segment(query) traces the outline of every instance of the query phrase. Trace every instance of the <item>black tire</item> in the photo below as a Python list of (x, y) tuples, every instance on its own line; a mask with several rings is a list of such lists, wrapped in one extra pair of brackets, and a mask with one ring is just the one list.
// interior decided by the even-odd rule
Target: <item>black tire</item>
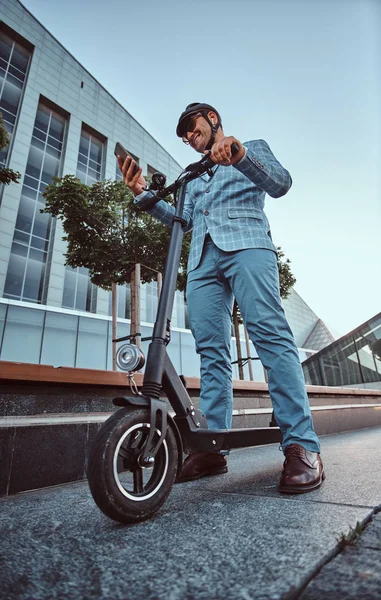
[[(166, 436), (155, 457), (153, 466), (149, 468), (142, 467), (139, 460), (150, 430), (150, 410), (129, 407), (117, 411), (103, 424), (89, 451), (88, 481), (93, 498), (102, 512), (112, 519), (124, 523), (132, 523), (141, 521), (150, 517), (162, 506), (169, 494), (177, 474), (178, 462), (178, 450), (175, 435), (169, 423)], [(153, 442), (159, 434), (157, 429)]]

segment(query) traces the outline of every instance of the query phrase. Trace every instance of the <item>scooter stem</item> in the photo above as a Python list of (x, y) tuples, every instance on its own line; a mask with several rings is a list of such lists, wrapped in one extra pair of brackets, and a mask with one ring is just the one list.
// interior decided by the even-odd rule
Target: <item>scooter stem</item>
[(142, 390), (143, 394), (155, 398), (159, 398), (162, 381), (166, 353), (167, 335), (167, 330), (169, 329), (175, 296), (176, 286), (182, 246), (183, 235), (182, 225), (183, 221), (182, 217), (184, 205), (186, 189), (186, 184), (185, 182), (179, 186), (175, 214), (173, 218), (173, 225), (171, 233), (169, 247), (164, 269), (163, 284), (159, 300), (158, 309), (154, 327), (152, 341), (149, 346)]

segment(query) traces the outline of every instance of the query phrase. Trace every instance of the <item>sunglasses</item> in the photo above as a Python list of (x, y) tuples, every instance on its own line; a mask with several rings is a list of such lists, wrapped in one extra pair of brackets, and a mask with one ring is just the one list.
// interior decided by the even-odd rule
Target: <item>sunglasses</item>
[(196, 113), (198, 114), (192, 116), (187, 123), (185, 127), (185, 131), (182, 137), (182, 141), (186, 144), (189, 144), (188, 135), (193, 132), (196, 126), (196, 121), (198, 117), (203, 116), (202, 113)]

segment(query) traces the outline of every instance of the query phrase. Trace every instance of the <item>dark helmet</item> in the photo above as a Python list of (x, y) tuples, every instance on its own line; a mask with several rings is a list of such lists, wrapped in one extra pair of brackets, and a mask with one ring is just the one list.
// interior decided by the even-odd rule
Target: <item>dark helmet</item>
[[(176, 130), (177, 137), (183, 137), (186, 132), (188, 123), (190, 118), (196, 114), (201, 113), (207, 121), (211, 127), (212, 131), (211, 139), (208, 145), (210, 148), (214, 141), (215, 135), (218, 129), (221, 125), (221, 118), (217, 110), (212, 106), (208, 104), (204, 103), (191, 103), (185, 109), (180, 116)], [(217, 123), (213, 125), (209, 119), (207, 114), (212, 110), (217, 116)]]

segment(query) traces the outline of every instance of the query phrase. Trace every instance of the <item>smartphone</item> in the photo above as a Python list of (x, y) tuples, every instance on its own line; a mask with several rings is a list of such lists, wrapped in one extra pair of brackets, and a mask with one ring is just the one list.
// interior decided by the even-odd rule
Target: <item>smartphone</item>
[[(123, 162), (129, 154), (128, 153), (126, 149), (118, 142), (117, 142), (115, 146), (114, 152), (115, 156), (119, 156), (118, 155), (122, 158)], [(133, 175), (137, 174), (136, 173), (139, 169), (139, 164), (135, 163)]]

